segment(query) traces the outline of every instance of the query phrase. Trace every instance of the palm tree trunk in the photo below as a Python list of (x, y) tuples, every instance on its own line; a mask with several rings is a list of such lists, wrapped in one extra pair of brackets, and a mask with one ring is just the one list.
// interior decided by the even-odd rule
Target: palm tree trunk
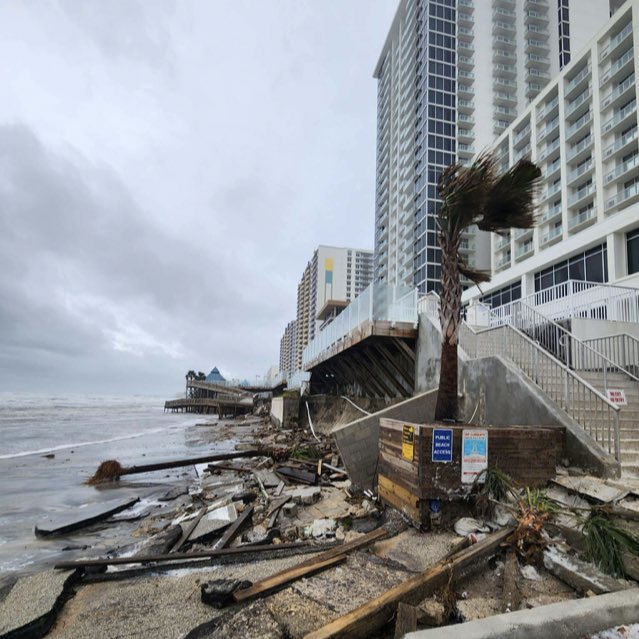
[(442, 287), (440, 303), (440, 319), (442, 330), (442, 347), (439, 388), (435, 413), (435, 420), (456, 419), (458, 410), (458, 362), (457, 353), (458, 335), (461, 313), (461, 287), (458, 263), (458, 242), (450, 240), (446, 241), (440, 237), (440, 243), (442, 250)]

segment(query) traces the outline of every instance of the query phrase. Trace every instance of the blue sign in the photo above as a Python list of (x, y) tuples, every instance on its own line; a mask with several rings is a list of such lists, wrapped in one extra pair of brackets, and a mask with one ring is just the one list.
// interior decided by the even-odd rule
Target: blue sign
[(451, 462), (453, 459), (453, 429), (434, 429), (432, 439), (432, 462)]

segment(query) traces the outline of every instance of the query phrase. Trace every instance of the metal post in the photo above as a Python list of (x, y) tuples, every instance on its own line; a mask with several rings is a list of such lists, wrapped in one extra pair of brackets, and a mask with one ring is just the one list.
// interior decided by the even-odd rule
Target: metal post
[(614, 430), (614, 437), (615, 457), (617, 461), (621, 462), (620, 438), (619, 423), (619, 409), (615, 406), (614, 420), (613, 424)]

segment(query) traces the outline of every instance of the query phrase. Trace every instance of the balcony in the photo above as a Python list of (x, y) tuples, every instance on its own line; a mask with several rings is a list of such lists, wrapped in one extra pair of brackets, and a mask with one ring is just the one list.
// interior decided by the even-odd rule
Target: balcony
[(591, 147), (593, 143), (594, 139), (592, 134), (589, 134), (586, 138), (582, 139), (579, 143), (573, 146), (569, 151), (567, 155), (567, 160), (570, 161), (574, 160), (578, 161), (585, 158), (585, 153), (590, 152)]
[(470, 98), (475, 94), (474, 88), (470, 85), (459, 83), (457, 85), (457, 92), (459, 96), (463, 96), (466, 98)]
[(612, 50), (613, 50), (631, 34), (633, 30), (632, 22), (629, 22), (618, 34), (611, 39), (609, 44), (603, 47), (599, 57), (600, 62), (604, 61), (608, 56)]
[(562, 213), (562, 208), (561, 204), (557, 204), (547, 210), (541, 218), (541, 222), (549, 222), (559, 217), (561, 217)]
[(516, 105), (517, 100), (515, 92), (508, 92), (500, 90), (493, 90), (493, 100), (495, 104), (500, 104), (504, 106), (511, 106)]
[(531, 255), (534, 251), (533, 241), (529, 241), (520, 246), (517, 247), (515, 251), (515, 259), (520, 260), (525, 258)]
[(635, 75), (633, 73), (614, 89), (603, 98), (601, 102), (601, 108), (604, 109), (615, 105), (630, 89), (635, 87)]
[(516, 240), (521, 240), (522, 238), (529, 237), (531, 236), (533, 232), (533, 228), (522, 228), (524, 229), (519, 228), (521, 229), (516, 229), (514, 233), (514, 236)]
[(474, 140), (474, 132), (470, 129), (458, 127), (457, 134), (458, 140), (462, 141), (469, 143)]
[(506, 236), (498, 236), (498, 237), (496, 241), (496, 250), (498, 250), (502, 249), (507, 246), (510, 246), (511, 242), (510, 234)]
[(561, 159), (562, 158), (558, 157), (551, 163), (547, 165), (544, 173), (544, 177), (546, 180), (550, 180), (555, 177), (556, 173), (560, 171), (561, 165)]
[(592, 171), (594, 167), (594, 163), (591, 157), (587, 162), (578, 167), (572, 171), (568, 172), (568, 184), (571, 184), (580, 177), (587, 173)]
[(626, 67), (630, 68), (629, 64), (634, 58), (634, 50), (632, 46), (628, 51), (611, 64), (611, 66), (602, 74), (600, 81), (600, 86), (602, 86), (609, 81), (613, 81), (618, 79), (618, 74), (626, 69)]
[(512, 78), (516, 77), (517, 73), (516, 67), (510, 64), (496, 63), (493, 66), (493, 77), (505, 77)]
[(568, 231), (572, 233), (576, 232), (596, 221), (596, 208), (593, 206), (569, 218), (568, 225)]
[(459, 152), (461, 152), (473, 155), (475, 154), (475, 148), (474, 146), (469, 144), (465, 144), (460, 142), (457, 146)]
[(498, 46), (507, 50), (516, 51), (516, 43), (514, 38), (504, 36), (500, 35), (493, 35), (493, 44)]
[(457, 59), (458, 61), (458, 65), (459, 69), (470, 69), (474, 68), (474, 59), (471, 57), (459, 55)]
[(582, 202), (587, 198), (594, 194), (595, 190), (595, 183), (591, 183), (581, 188), (568, 197), (568, 205), (572, 207)]
[(459, 70), (458, 73), (458, 80), (459, 78), (468, 79), (473, 79), (475, 78), (475, 74), (471, 71), (463, 70)]
[(541, 195), (540, 202), (548, 199), (561, 192), (561, 182), (559, 181), (556, 183), (548, 186), (545, 192)]
[(562, 224), (552, 228), (543, 234), (540, 240), (540, 246), (546, 246), (557, 241), (562, 237), (563, 228)]
[(572, 115), (578, 115), (590, 109), (590, 99), (592, 95), (592, 89), (589, 87), (576, 98), (567, 104), (565, 110), (565, 117), (569, 117)]
[(516, 53), (507, 50), (498, 48), (493, 50), (493, 62), (500, 63), (504, 63), (515, 62), (517, 57)]
[(546, 146), (540, 153), (537, 159), (540, 162), (550, 158), (554, 151), (558, 150), (560, 146), (560, 138), (558, 137), (548, 144)]
[(566, 139), (566, 142), (569, 142), (582, 131), (587, 124), (591, 122), (592, 118), (592, 111), (589, 111), (583, 115), (574, 122), (567, 127), (565, 135)]
[(602, 126), (602, 133), (605, 134), (612, 132), (619, 127), (623, 126), (627, 118), (628, 118), (637, 111), (636, 99), (615, 113), (613, 117), (606, 121)]
[(467, 40), (472, 40), (474, 37), (474, 33), (472, 28), (462, 27), (460, 26), (457, 32), (458, 36), (458, 40), (459, 38)]
[(576, 93), (579, 88), (583, 88), (591, 76), (591, 69), (589, 65), (585, 65), (578, 73), (565, 83), (564, 88), (564, 95), (567, 99), (575, 93)]
[(548, 56), (531, 53), (527, 55), (526, 64), (527, 66), (531, 66), (537, 68), (541, 68), (548, 69), (550, 65), (550, 60)]
[(516, 18), (516, 13), (514, 10), (507, 8), (502, 8), (498, 7), (493, 9), (493, 20), (502, 20), (510, 22), (514, 22)]
[(515, 32), (515, 28), (514, 23), (510, 22), (506, 22), (501, 20), (495, 20), (492, 24), (492, 31), (493, 35), (502, 35), (513, 39)]
[(457, 16), (457, 20), (459, 25), (469, 27), (473, 26), (474, 22), (472, 14), (461, 11), (458, 11)]
[(543, 53), (547, 52), (548, 48), (547, 42), (536, 38), (528, 38), (525, 42), (525, 53)]
[(508, 253), (496, 260), (496, 270), (501, 270), (511, 265), (511, 255), (512, 254)]
[(625, 148), (629, 144), (637, 139), (638, 133), (636, 125), (635, 128), (625, 134), (615, 141), (615, 142), (604, 149), (603, 156), (604, 159), (608, 159), (618, 152)]
[(538, 142), (542, 141), (552, 133), (556, 131), (556, 130), (559, 125), (559, 117), (557, 116), (549, 123), (546, 126), (543, 130), (538, 133)]
[(533, 24), (548, 25), (548, 18), (546, 13), (536, 10), (530, 9), (525, 12), (524, 16), (524, 20), (525, 24)]
[(514, 137), (513, 143), (515, 147), (521, 142), (528, 138), (531, 130), (530, 124), (527, 124), (523, 129), (517, 132)]
[(631, 200), (635, 201), (639, 195), (639, 183), (636, 183), (631, 186), (624, 189), (611, 198), (608, 199), (606, 203), (606, 212), (613, 208), (617, 208), (623, 204), (629, 204)]
[(526, 89), (526, 97), (530, 100), (534, 99), (541, 91), (545, 87), (537, 82), (528, 82)]
[(604, 184), (608, 184), (616, 179), (621, 177), (631, 170), (639, 165), (639, 154), (636, 154), (630, 159), (614, 168), (615, 169), (607, 174), (604, 179)]
[(514, 154), (514, 161), (516, 162), (526, 156), (529, 156), (531, 152), (531, 146), (532, 145), (528, 144), (520, 150)]
[(473, 116), (463, 113), (458, 113), (457, 120), (459, 122), (469, 124), (474, 124), (475, 120)]
[(472, 42), (464, 39), (458, 38), (457, 43), (457, 47), (458, 51), (464, 50), (467, 57), (470, 53), (471, 55), (474, 50), (474, 46)]
[(558, 96), (555, 96), (551, 101), (545, 104), (543, 108), (538, 112), (537, 117), (537, 122), (543, 121), (547, 116), (551, 115), (558, 106), (559, 100)]
[(468, 113), (472, 113), (474, 109), (474, 104), (472, 100), (460, 99), (458, 101), (458, 110), (462, 112)]

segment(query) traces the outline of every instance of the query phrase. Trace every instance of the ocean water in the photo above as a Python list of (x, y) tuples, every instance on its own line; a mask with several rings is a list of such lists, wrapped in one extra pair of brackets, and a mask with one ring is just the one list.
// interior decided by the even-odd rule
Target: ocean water
[(34, 533), (35, 524), (46, 517), (67, 514), (85, 506), (132, 495), (148, 500), (174, 481), (194, 472), (193, 468), (128, 476), (107, 489), (84, 485), (84, 481), (93, 474), (101, 461), (114, 458), (125, 466), (207, 454), (229, 446), (216, 442), (215, 417), (163, 412), (164, 397), (117, 397), (78, 395), (37, 395), (0, 393), (0, 577), (18, 573), (29, 573), (50, 566), (57, 559), (73, 559), (79, 552), (78, 547), (89, 546), (82, 554), (96, 556), (121, 542), (124, 535), (133, 528), (133, 524), (92, 526), (90, 533), (82, 531), (57, 538), (37, 538)]

